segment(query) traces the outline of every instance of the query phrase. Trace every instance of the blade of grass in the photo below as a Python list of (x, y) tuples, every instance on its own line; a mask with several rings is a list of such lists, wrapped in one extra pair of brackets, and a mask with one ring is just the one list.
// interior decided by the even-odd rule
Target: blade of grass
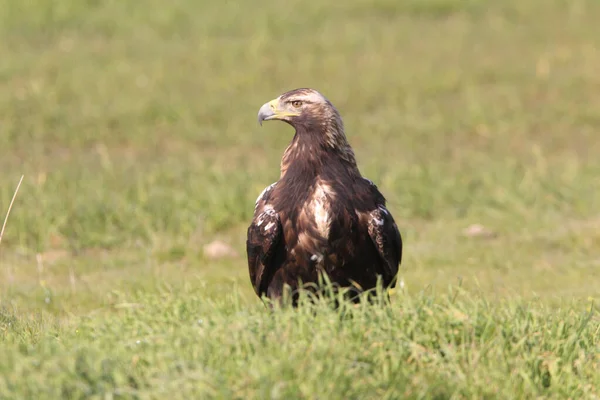
[(13, 195), (12, 199), (9, 205), (0, 233), (0, 245), (2, 241), (2, 240), (5, 230), (7, 222), (9, 216), (15, 200), (20, 187), (24, 177), (24, 175), (22, 175)]

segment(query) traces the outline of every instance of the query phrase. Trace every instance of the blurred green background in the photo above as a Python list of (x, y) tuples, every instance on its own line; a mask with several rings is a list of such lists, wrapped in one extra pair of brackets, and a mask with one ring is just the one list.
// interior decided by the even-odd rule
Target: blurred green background
[[(25, 175), (0, 245), (0, 399), (121, 398), (231, 398), (414, 399), (598, 398), (600, 357), (597, 307), (600, 261), (600, 0), (350, 0), (336, 3), (317, 0), (262, 1), (0, 0), (0, 222), (21, 176)], [(347, 308), (338, 313), (324, 307), (267, 313), (252, 291), (247, 272), (245, 241), (257, 194), (279, 177), (279, 160), (294, 131), (282, 123), (256, 124), (258, 108), (284, 91), (309, 86), (322, 92), (341, 112), (362, 173), (379, 185), (404, 237), (403, 288), (393, 293), (391, 306)]]
[[(21, 174), (25, 175), (0, 248), (0, 297), (5, 306), (57, 314), (84, 312), (110, 303), (111, 290), (152, 289), (157, 284), (204, 283), (207, 295), (221, 296), (224, 291), (239, 291), (245, 300), (256, 302), (248, 280), (244, 242), (257, 194), (279, 176), (279, 160), (293, 133), (284, 123), (256, 124), (256, 111), (265, 102), (294, 87), (313, 87), (325, 94), (340, 110), (363, 174), (377, 183), (386, 196), (406, 242), (402, 276), (410, 293), (461, 281), (468, 287), (479, 287), (491, 296), (541, 296), (551, 299), (595, 297), (600, 279), (600, 145), (599, 2), (594, 0), (353, 0), (336, 4), (309, 0), (236, 2), (232, 1), (0, 0), (0, 203), (3, 217)], [(225, 248), (224, 255), (211, 254), (215, 241)], [(464, 230), (475, 223), (483, 226), (483, 232)]]

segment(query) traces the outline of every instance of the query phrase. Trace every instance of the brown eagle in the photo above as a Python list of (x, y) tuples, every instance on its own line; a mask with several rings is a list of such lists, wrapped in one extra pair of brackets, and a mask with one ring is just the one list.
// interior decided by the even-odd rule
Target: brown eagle
[(281, 120), (295, 128), (295, 134), (282, 159), (280, 179), (266, 188), (256, 200), (254, 216), (247, 232), (247, 251), (250, 279), (257, 295), (279, 300), (288, 284), (296, 305), (299, 282), (317, 284), (320, 273), (325, 273), (334, 286), (352, 288), (358, 293), (375, 288), (380, 276), (384, 287), (394, 287), (402, 253), (402, 239), (392, 215), (386, 208), (386, 200), (373, 182), (362, 177), (357, 166), (354, 153), (345, 136), (343, 123), (339, 113), (329, 100), (316, 90), (304, 88), (287, 92), (262, 106), (258, 114), (258, 121)]

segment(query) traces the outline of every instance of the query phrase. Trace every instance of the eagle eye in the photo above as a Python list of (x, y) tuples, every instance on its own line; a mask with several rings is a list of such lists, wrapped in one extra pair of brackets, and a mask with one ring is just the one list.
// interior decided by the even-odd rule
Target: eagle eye
[(296, 100), (291, 102), (293, 107), (298, 108), (302, 106), (302, 101)]

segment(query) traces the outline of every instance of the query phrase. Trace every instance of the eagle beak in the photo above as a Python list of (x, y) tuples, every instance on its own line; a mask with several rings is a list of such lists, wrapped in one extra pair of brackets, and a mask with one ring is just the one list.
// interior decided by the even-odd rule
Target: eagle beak
[(283, 109), (280, 109), (280, 102), (278, 98), (264, 104), (260, 109), (258, 115), (258, 122), (262, 127), (262, 121), (277, 120), (289, 121), (291, 117), (295, 117), (300, 115), (300, 113), (296, 111), (292, 111), (283, 107)]
[(262, 126), (262, 121), (267, 121), (273, 119), (277, 117), (277, 105), (278, 101), (277, 100), (273, 100), (269, 102), (264, 104), (260, 109), (258, 113), (258, 123)]

